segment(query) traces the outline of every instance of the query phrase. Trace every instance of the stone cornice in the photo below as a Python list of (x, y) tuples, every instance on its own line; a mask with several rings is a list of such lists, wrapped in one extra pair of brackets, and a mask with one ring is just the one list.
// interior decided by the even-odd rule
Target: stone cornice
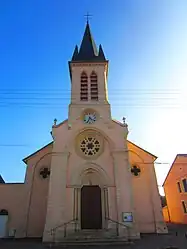
[(108, 61), (104, 62), (90, 62), (92, 63), (88, 62), (90, 63), (86, 62), (71, 62), (71, 66), (78, 67), (84, 66), (93, 67), (93, 65), (96, 66), (100, 66), (109, 64), (108, 63)]
[[(66, 185), (66, 188), (75, 188), (80, 189), (84, 186), (82, 185), (73, 184), (70, 184)], [(104, 188), (115, 188), (116, 186), (112, 184), (108, 184), (110, 185), (102, 185), (99, 187)], [(89, 184), (88, 186), (90, 186)]]
[(70, 152), (66, 151), (68, 152), (64, 151), (62, 152), (54, 152), (53, 151), (52, 156), (69, 156), (70, 154)]
[(115, 149), (117, 150), (113, 150), (112, 149), (111, 154), (123, 153), (127, 153), (129, 151), (126, 149)]

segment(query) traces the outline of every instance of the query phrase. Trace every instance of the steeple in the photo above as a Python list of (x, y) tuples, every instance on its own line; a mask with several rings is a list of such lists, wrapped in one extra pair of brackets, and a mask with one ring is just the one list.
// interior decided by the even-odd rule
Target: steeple
[(71, 61), (68, 62), (69, 66), (70, 75), (71, 83), (71, 99), (69, 107), (68, 118), (69, 125), (71, 126), (71, 123), (77, 122), (77, 115), (82, 118), (83, 109), (95, 110), (95, 112), (102, 116), (105, 120), (110, 120), (111, 116), (111, 111), (110, 106), (108, 100), (107, 83), (108, 75), (108, 60), (106, 59), (101, 45), (97, 47), (91, 33), (90, 26), (88, 20), (87, 21), (80, 47), (76, 45), (73, 54)]
[(74, 62), (102, 62), (106, 61), (101, 45), (100, 45), (99, 49), (99, 53), (98, 51), (90, 29), (89, 23), (87, 20), (87, 22), (83, 38), (81, 44), (79, 51), (77, 45), (76, 47), (73, 54), (72, 59), (71, 61)]

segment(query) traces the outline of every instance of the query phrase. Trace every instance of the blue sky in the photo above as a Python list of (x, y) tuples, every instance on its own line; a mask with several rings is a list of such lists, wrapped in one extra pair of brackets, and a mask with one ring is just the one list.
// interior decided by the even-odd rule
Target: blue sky
[(70, 94), (70, 81), (67, 61), (71, 58), (75, 44), (80, 45), (86, 22), (84, 15), (88, 11), (93, 15), (90, 22), (92, 32), (97, 44), (102, 44), (107, 58), (110, 62), (108, 85), (110, 102), (112, 106), (113, 117), (119, 120), (126, 116), (129, 127), (129, 139), (159, 157), (157, 161), (163, 164), (156, 164), (156, 170), (159, 184), (162, 184), (171, 162), (177, 153), (186, 153), (187, 134), (186, 130), (187, 124), (186, 110), (187, 104), (186, 98), (187, 86), (187, 51), (186, 47), (187, 41), (186, 27), (187, 23), (187, 0), (181, 0), (118, 0), (114, 1), (102, 0), (75, 0), (71, 1), (61, 0), (8, 0), (0, 2), (0, 32), (1, 36), (0, 43), (1, 52), (0, 61), (0, 112), (1, 116), (0, 129), (0, 152), (1, 159), (0, 172), (7, 182), (19, 182), (24, 180), (25, 166), (21, 159), (51, 141), (50, 132), (54, 117), (61, 121), (67, 117), (67, 110)]

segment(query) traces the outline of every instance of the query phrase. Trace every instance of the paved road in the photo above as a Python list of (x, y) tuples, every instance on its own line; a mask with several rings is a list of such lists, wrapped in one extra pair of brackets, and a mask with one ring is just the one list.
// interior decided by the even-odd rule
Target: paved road
[[(110, 245), (112, 246), (107, 245), (87, 246), (88, 245), (79, 246), (75, 245), (75, 246), (62, 247), (56, 246), (51, 248), (53, 248), (57, 249), (61, 248), (80, 249), (84, 248), (85, 249), (89, 248), (94, 249), (109, 249), (107, 248), (116, 249), (123, 249), (121, 248), (128, 249), (162, 249), (169, 248), (169, 246), (172, 246), (179, 249), (187, 249), (187, 238), (185, 237), (185, 233), (187, 230), (187, 225), (185, 226), (180, 226), (172, 225), (169, 229), (170, 233), (166, 235), (144, 235), (141, 240), (137, 240), (134, 244), (128, 245)], [(50, 247), (42, 244), (39, 240), (16, 240), (14, 241), (0, 241), (0, 249), (45, 249)]]
[[(114, 245), (108, 246), (110, 245), (88, 246), (68, 246), (68, 248), (73, 249), (79, 249), (84, 248), (85, 249), (89, 247), (89, 249), (105, 249), (109, 248), (120, 249), (124, 248), (125, 249), (164, 249), (170, 246), (176, 246), (176, 248), (183, 249), (187, 249), (187, 239), (183, 236), (177, 235), (179, 236), (169, 235), (162, 235), (158, 236), (152, 235), (148, 235), (150, 236), (146, 236), (140, 240), (136, 241), (134, 244), (130, 245)], [(0, 249), (40, 249), (49, 248), (49, 246), (44, 246), (41, 242), (35, 241), (1, 241), (0, 244)], [(61, 248), (65, 248), (64, 247), (54, 246), (56, 247), (51, 247), (57, 249)]]

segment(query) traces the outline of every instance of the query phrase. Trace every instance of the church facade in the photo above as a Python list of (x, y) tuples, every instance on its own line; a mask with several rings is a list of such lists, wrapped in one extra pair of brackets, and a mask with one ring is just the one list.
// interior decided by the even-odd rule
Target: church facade
[(101, 236), (107, 236), (115, 235), (122, 238), (139, 238), (141, 233), (167, 233), (167, 228), (163, 219), (162, 210), (154, 167), (155, 156), (127, 140), (128, 128), (124, 118), (122, 123), (112, 119), (110, 106), (107, 93), (108, 61), (105, 57), (101, 44), (98, 51), (91, 33), (89, 24), (87, 23), (80, 49), (76, 45), (72, 58), (69, 62), (69, 68), (71, 83), (71, 100), (69, 106), (68, 119), (60, 123), (55, 120), (52, 129), (52, 142), (34, 153), (23, 160), (27, 166), (24, 184), (0, 184), (0, 237), (13, 236), (17, 238), (32, 237), (42, 237), (44, 242), (54, 241), (60, 241), (69, 236), (81, 235), (85, 231), (93, 232), (102, 231)]

